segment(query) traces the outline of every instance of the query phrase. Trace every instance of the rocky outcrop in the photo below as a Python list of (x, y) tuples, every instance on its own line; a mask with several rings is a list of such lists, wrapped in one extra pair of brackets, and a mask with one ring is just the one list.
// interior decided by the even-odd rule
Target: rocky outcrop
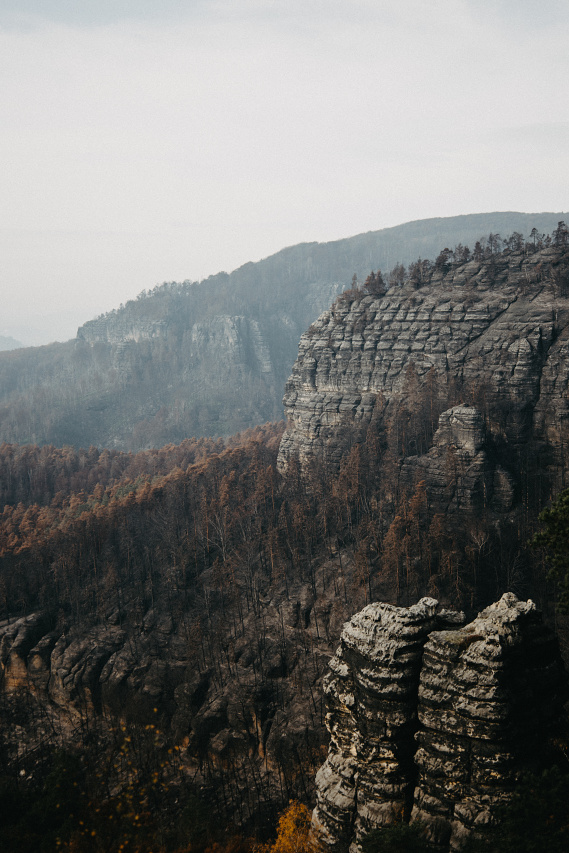
[(521, 771), (538, 769), (546, 759), (548, 740), (556, 731), (567, 695), (566, 683), (556, 638), (546, 626), (532, 601), (520, 602), (512, 593), (506, 593), (498, 602), (488, 607), (472, 622), (460, 631), (433, 632), (425, 645), (419, 690), (418, 715), (420, 729), (416, 736), (419, 748), (414, 758), (419, 772), (411, 820), (425, 821), (432, 841), (444, 846), (459, 847), (465, 836), (490, 819), (493, 807), (509, 795)]
[(289, 427), (282, 439), (279, 463), (283, 470), (291, 457), (298, 457), (302, 463), (314, 458), (337, 464), (346, 430), (365, 432), (373, 417), (395, 422), (399, 406), (431, 413), (443, 401), (477, 407), (484, 415), (492, 437), (519, 447), (533, 435), (549, 443), (557, 453), (569, 438), (567, 412), (569, 385), (569, 251), (564, 247), (553, 247), (531, 254), (507, 251), (486, 260), (451, 265), (449, 271), (432, 270), (421, 288), (410, 282), (401, 287), (392, 287), (383, 298), (355, 290), (341, 296), (301, 338), (298, 357), (285, 391), (284, 404)]
[(462, 614), (450, 614), (440, 611), (435, 599), (425, 598), (411, 608), (401, 608), (382, 603), (372, 603), (351, 619), (342, 632), (340, 646), (330, 664), (330, 671), (324, 683), (328, 710), (326, 722), (331, 738), (329, 756), (317, 776), (317, 804), (313, 818), (314, 829), (330, 849), (345, 850), (353, 836), (359, 838), (372, 828), (392, 823), (402, 814), (409, 813), (414, 779), (413, 755), (415, 750), (414, 737), (417, 724), (417, 695), (423, 648), (429, 633), (449, 622), (460, 624)]
[[(180, 777), (212, 789), (216, 812), (245, 826), (266, 810), (280, 807), (282, 798), (312, 795), (315, 775), (327, 740), (323, 724), (322, 679), (336, 639), (353, 603), (339, 600), (330, 577), (338, 577), (338, 559), (315, 569), (314, 582), (320, 593), (317, 600), (310, 580), (289, 578), (287, 586), (267, 588), (258, 583), (256, 608), (222, 609), (210, 586), (206, 601), (192, 590), (181, 607), (172, 594), (161, 596), (156, 584), (153, 608), (130, 600), (127, 592), (118, 600), (111, 596), (98, 618), (70, 624), (61, 612), (59, 616), (36, 613), (0, 623), (0, 746), (10, 761), (23, 761), (30, 772), (35, 772), (38, 741), (45, 750), (80, 746), (86, 731), (105, 741), (120, 724), (143, 732), (148, 725), (159, 725), (163, 738), (181, 760)], [(353, 577), (344, 565), (344, 577), (349, 589)], [(223, 789), (223, 800), (214, 798)]]
[(402, 464), (400, 482), (409, 487), (421, 481), (425, 483), (430, 506), (433, 511), (440, 512), (467, 511), (490, 509), (499, 512), (506, 512), (511, 508), (514, 495), (514, 482), (509, 473), (498, 463), (487, 442), (484, 420), (480, 412), (474, 407), (456, 406), (442, 413), (439, 418), (439, 426), (433, 438), (433, 447), (423, 456), (406, 458)]
[[(0, 441), (138, 450), (180, 441), (191, 436), (228, 436), (267, 421), (282, 419), (282, 391), (297, 354), (300, 335), (349, 283), (355, 273), (362, 282), (372, 269), (387, 272), (397, 261), (408, 265), (419, 256), (435, 258), (442, 248), (460, 243), (472, 246), (486, 233), (551, 232), (564, 214), (518, 214), (509, 212), (424, 220), (328, 243), (307, 243), (289, 247), (258, 262), (196, 282), (167, 283), (80, 327), (75, 341), (0, 355)], [(358, 396), (364, 389), (350, 391), (359, 399), (348, 400), (345, 389), (336, 386), (332, 375), (330, 387), (319, 392), (342, 395), (325, 400), (326, 417), (334, 417), (346, 407), (366, 407)], [(339, 341), (331, 327), (324, 340), (332, 339), (330, 360), (356, 355), (347, 333)], [(487, 320), (483, 305), (472, 304), (463, 316), (473, 335)], [(432, 342), (421, 337), (429, 326), (419, 319), (416, 340), (411, 334), (408, 345)], [(398, 315), (400, 291), (388, 294), (386, 305)], [(432, 320), (452, 327), (460, 312), (448, 321), (443, 309)], [(457, 291), (448, 298), (460, 301), (459, 280), (464, 271), (457, 273)], [(554, 432), (558, 427), (544, 410), (543, 419)], [(340, 343), (345, 344), (340, 357), (335, 350)]]
[(195, 323), (191, 331), (191, 342), (190, 357), (205, 362), (213, 363), (218, 360), (237, 366), (243, 371), (254, 370), (259, 374), (266, 376), (274, 381), (274, 368), (272, 363), (270, 350), (264, 338), (262, 329), (256, 320), (242, 316), (217, 316), (206, 322)]
[(106, 343), (114, 345), (122, 344), (132, 341), (137, 342), (165, 336), (167, 332), (167, 322), (162, 318), (135, 318), (130, 316), (125, 312), (113, 312), (87, 322), (77, 330), (77, 339), (91, 344), (100, 343)]
[(361, 838), (370, 831), (402, 819), (421, 821), (435, 849), (457, 848), (466, 835), (491, 818), (492, 809), (511, 792), (521, 771), (538, 767), (546, 758), (546, 747), (559, 723), (567, 693), (566, 678), (556, 639), (531, 601), (522, 602), (509, 592), (465, 627), (461, 614), (440, 612), (436, 601), (426, 598), (408, 609), (382, 604), (369, 605), (346, 625), (325, 683), (328, 710), (326, 722), (331, 738), (329, 756), (317, 776), (317, 805), (313, 815), (313, 830), (328, 849), (358, 851)]
[(45, 638), (48, 622), (42, 614), (31, 614), (20, 619), (0, 623), (0, 672), (2, 687), (5, 692), (12, 693), (23, 687), (28, 685), (28, 660), (32, 658), (34, 648), (38, 642)]

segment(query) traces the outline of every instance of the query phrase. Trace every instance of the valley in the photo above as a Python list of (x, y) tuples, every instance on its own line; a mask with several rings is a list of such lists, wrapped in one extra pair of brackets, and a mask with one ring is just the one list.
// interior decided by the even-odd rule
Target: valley
[[(408, 260), (404, 271), (366, 262), (319, 270), (329, 289), (301, 280), (286, 294), (289, 314), (277, 310), (280, 286), (262, 296), (253, 270), (239, 272), (258, 300), (239, 310), (235, 279), (210, 281), (207, 311), (200, 304), (203, 285), (169, 285), (81, 328), (75, 342), (3, 355), (0, 467), (3, 512), (0, 533), (0, 688), (2, 801), (7, 829), (21, 838), (27, 809), (45, 807), (47, 779), (73, 778), (86, 796), (46, 829), (52, 849), (118, 850), (119, 841), (140, 850), (236, 850), (236, 836), (267, 840), (290, 800), (318, 807), (330, 850), (355, 850), (372, 828), (420, 813), (424, 822), (445, 811), (446, 829), (428, 836), (429, 849), (456, 849), (479, 816), (463, 804), (488, 793), (473, 782), (477, 768), (499, 753), (497, 801), (527, 772), (541, 772), (540, 760), (563, 766), (563, 703), (566, 698), (567, 620), (558, 604), (564, 576), (550, 577), (547, 548), (531, 544), (542, 512), (566, 488), (569, 379), (569, 238), (558, 220), (549, 240), (476, 240), (472, 250), (436, 248), (432, 262)], [(468, 684), (477, 696), (463, 714), (477, 719), (477, 702), (510, 719), (505, 693), (531, 705), (541, 692), (552, 713), (546, 726), (498, 728), (455, 727), (441, 747), (447, 719), (463, 718), (434, 676), (446, 655), (487, 679)], [(403, 740), (385, 740), (380, 715), (398, 690), (396, 661), (408, 661), (401, 677), (408, 717), (385, 725), (403, 729)], [(394, 749), (407, 774), (401, 783), (365, 775), (382, 750)], [(389, 619), (396, 625), (422, 624), (420, 646), (394, 653)], [(338, 798), (366, 789), (375, 806), (338, 809)], [(358, 644), (365, 633), (370, 660), (389, 658), (388, 675), (375, 672)], [(326, 791), (318, 781), (325, 760), (337, 775)], [(306, 247), (282, 253), (305, 270)], [(286, 360), (292, 347), (284, 333), (297, 329), (296, 362)], [(347, 764), (327, 756), (330, 737)], [(350, 669), (334, 656), (341, 638)], [(491, 653), (513, 680), (500, 681)], [(280, 384), (286, 422), (274, 399)], [(31, 828), (25, 851), (39, 844)], [(436, 775), (446, 749), (446, 775)], [(518, 655), (534, 662), (527, 675)], [(523, 750), (530, 731), (538, 746)], [(423, 645), (430, 656), (419, 674)], [(548, 676), (536, 687), (542, 661)], [(424, 751), (414, 759), (416, 733)], [(377, 696), (367, 682), (384, 685)]]

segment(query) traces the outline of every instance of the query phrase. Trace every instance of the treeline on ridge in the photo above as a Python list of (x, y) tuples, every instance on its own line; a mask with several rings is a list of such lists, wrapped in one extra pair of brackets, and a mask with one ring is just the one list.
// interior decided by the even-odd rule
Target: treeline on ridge
[[(472, 261), (476, 262), (491, 261), (499, 254), (521, 253), (529, 255), (551, 246), (562, 248), (569, 245), (569, 229), (564, 221), (559, 221), (552, 235), (539, 232), (537, 228), (533, 228), (527, 240), (522, 233), (516, 231), (503, 240), (499, 234), (492, 233), (476, 241), (473, 252), (468, 246), (458, 243), (453, 249), (443, 248), (434, 261), (420, 258), (410, 263), (407, 269), (404, 264), (398, 262), (386, 275), (386, 280), (380, 269), (376, 274), (373, 270), (364, 282), (364, 289), (373, 294), (383, 293), (389, 287), (400, 286), (407, 282), (419, 287), (431, 279), (433, 272), (445, 274), (454, 266), (459, 266)], [(357, 274), (353, 274), (351, 291), (357, 290), (358, 286)]]
[[(481, 234), (536, 229), (541, 236), (561, 215), (500, 213), (421, 221), (324, 244), (312, 243), (290, 247), (257, 263), (249, 263), (231, 273), (221, 273), (199, 282), (164, 283), (116, 310), (84, 324), (73, 341), (0, 353), (0, 442), (108, 447), (135, 450), (177, 443), (192, 435), (229, 436), (250, 427), (282, 417), (282, 391), (295, 359), (301, 334), (350, 282), (354, 271), (362, 282), (370, 269), (392, 270), (395, 260), (399, 279), (406, 263), (415, 269), (417, 257), (435, 257), (442, 246), (475, 244)], [(426, 261), (421, 261), (421, 276), (424, 281)]]
[[(0, 449), (0, 489), (4, 508), (0, 522), (0, 619), (11, 620), (41, 610), (55, 634), (73, 634), (113, 619), (132, 637), (132, 652), (151, 612), (163, 612), (181, 629), (202, 685), (219, 698), (238, 669), (237, 642), (247, 646), (260, 722), (263, 708), (282, 714), (291, 695), (305, 695), (313, 737), (294, 753), (284, 746), (271, 757), (274, 780), (268, 782), (267, 756), (232, 755), (217, 765), (209, 753), (207, 724), (196, 727), (191, 745), (210, 808), (219, 822), (241, 819), (249, 828), (263, 808), (271, 817), (293, 797), (311, 798), (311, 779), (322, 758), (322, 702), (313, 690), (323, 673), (316, 640), (335, 644), (341, 623), (372, 598), (407, 605), (425, 593), (472, 612), (508, 589), (546, 604), (551, 593), (542, 557), (529, 546), (541, 508), (552, 496), (551, 461), (537, 443), (516, 451), (496, 443), (489, 449), (520, 474), (513, 510), (502, 526), (485, 505), (454, 518), (431, 509), (425, 482), (401, 483), (401, 459), (429, 451), (440, 413), (467, 399), (484, 413), (483, 389), (464, 389), (455, 379), (440, 383), (433, 372), (420, 384), (410, 364), (402, 397), (386, 411), (380, 394), (369, 426), (344, 430), (344, 453), (333, 477), (323, 462), (313, 461), (302, 469), (294, 459), (282, 475), (275, 464), (284, 424), (271, 422), (230, 440), (194, 439), (139, 453), (1, 444)], [(152, 705), (132, 708), (133, 727), (117, 732), (113, 755), (127, 763), (129, 738), (160, 781), (163, 768), (155, 766)], [(301, 584), (311, 592), (309, 606), (299, 609), (295, 628), (270, 620), (269, 612), (296, 606), (296, 590)], [(82, 748), (96, 742), (97, 726), (90, 710), (77, 733)], [(117, 777), (118, 800), (150, 823), (146, 803), (131, 799)], [(161, 749), (173, 749), (176, 733), (168, 730), (168, 709), (159, 708)], [(458, 474), (450, 458), (444, 474), (449, 491), (456, 487)], [(96, 803), (106, 820), (117, 798)], [(159, 806), (181, 814), (168, 791)], [(177, 756), (163, 772), (179, 773)], [(82, 785), (84, 768), (69, 768)], [(26, 715), (20, 696), (12, 709)], [(205, 846), (194, 836), (192, 851)], [(64, 773), (51, 755), (51, 769)]]

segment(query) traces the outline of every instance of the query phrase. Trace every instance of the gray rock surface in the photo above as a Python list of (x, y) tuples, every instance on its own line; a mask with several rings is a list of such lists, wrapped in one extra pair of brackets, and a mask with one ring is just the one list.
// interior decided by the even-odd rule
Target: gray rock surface
[(466, 511), (490, 509), (499, 512), (506, 512), (511, 509), (514, 493), (514, 483), (510, 474), (499, 465), (493, 454), (489, 453), (484, 422), (481, 414), (475, 407), (457, 406), (442, 413), (439, 418), (439, 426), (433, 438), (433, 447), (421, 457), (409, 457), (402, 462), (400, 481), (410, 487), (424, 480), (431, 510), (439, 512)]
[(547, 745), (559, 725), (567, 692), (567, 681), (556, 639), (531, 601), (522, 602), (508, 592), (498, 602), (485, 609), (474, 621), (464, 627), (462, 615), (440, 611), (436, 601), (426, 598), (408, 609), (373, 603), (351, 619), (345, 628), (325, 682), (328, 711), (326, 721), (331, 737), (329, 756), (317, 775), (317, 803), (313, 816), (313, 830), (328, 850), (356, 852), (365, 833), (402, 819), (423, 822), (427, 835), (437, 850), (457, 849), (466, 836), (491, 818), (493, 808), (509, 796), (521, 771), (538, 768), (545, 758)]
[(345, 625), (337, 652), (330, 662), (330, 670), (324, 682), (327, 705), (326, 723), (331, 740), (328, 758), (317, 774), (317, 804), (313, 817), (313, 828), (330, 849), (345, 850), (353, 839), (358, 840), (373, 828), (391, 824), (403, 814), (408, 816), (413, 792), (415, 737), (417, 726), (417, 695), (424, 643), (432, 631), (449, 623), (461, 624), (463, 615), (442, 612), (434, 599), (424, 598), (417, 604), (406, 609), (383, 603), (371, 603)]
[(546, 626), (532, 601), (519, 601), (512, 593), (507, 593), (460, 631), (432, 632), (425, 646), (419, 689), (418, 717), (421, 727), (416, 737), (418, 746), (415, 761), (419, 772), (411, 820), (421, 820), (427, 825), (431, 839), (442, 847), (459, 848), (466, 835), (490, 819), (493, 807), (509, 795), (521, 771), (540, 767), (548, 742), (558, 727), (567, 693), (565, 678), (556, 639)]
[[(302, 336), (297, 360), (285, 390), (284, 404), (289, 426), (282, 440), (279, 463), (282, 470), (295, 455), (304, 463), (314, 458), (337, 464), (346, 430), (363, 433), (373, 417), (393, 418), (398, 404), (413, 406), (420, 400), (427, 411), (443, 401), (479, 409), (492, 436), (519, 446), (533, 434), (550, 443), (555, 454), (568, 441), (569, 338), (569, 250), (554, 246), (531, 255), (508, 251), (487, 260), (453, 265), (447, 273), (431, 271), (426, 284), (417, 290), (411, 283), (391, 288), (383, 298), (359, 292), (343, 295)], [(476, 428), (468, 440), (464, 448), (474, 455), (481, 437)], [(458, 428), (448, 423), (439, 426), (448, 435)], [(458, 432), (475, 428), (466, 424)]]
[[(74, 341), (0, 355), (0, 439), (11, 442), (104, 447), (131, 450), (160, 446), (194, 436), (228, 436), (270, 420), (281, 420), (283, 388), (296, 357), (300, 335), (351, 281), (354, 273), (363, 282), (373, 268), (387, 274), (395, 263), (410, 264), (420, 256), (435, 258), (444, 246), (471, 245), (488, 233), (552, 231), (565, 213), (525, 214), (506, 212), (424, 220), (328, 243), (307, 243), (289, 247), (256, 263), (248, 263), (229, 274), (222, 272), (201, 282), (169, 283), (81, 326)], [(393, 343), (393, 352), (404, 359), (406, 348), (441, 354), (442, 350), (422, 320), (413, 319), (419, 335)], [(346, 337), (340, 358), (349, 361), (358, 348), (365, 350), (362, 366), (372, 372), (376, 346), (357, 328), (354, 353)], [(442, 309), (432, 313), (433, 324), (453, 330), (456, 316)], [(474, 332), (487, 321), (486, 313), (473, 303), (468, 316)], [(458, 290), (477, 269), (476, 263), (453, 272)], [(403, 315), (393, 320), (403, 327), (407, 321)], [(389, 351), (392, 347), (387, 337), (381, 346)], [(496, 258), (494, 265), (497, 279), (501, 262)], [(356, 404), (345, 399), (340, 409)], [(332, 350), (340, 343), (332, 336)]]

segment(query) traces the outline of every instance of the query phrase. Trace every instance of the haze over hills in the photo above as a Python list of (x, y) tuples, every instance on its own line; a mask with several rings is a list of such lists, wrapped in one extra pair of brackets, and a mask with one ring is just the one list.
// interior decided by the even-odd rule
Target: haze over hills
[(131, 450), (177, 442), (191, 435), (228, 436), (253, 425), (282, 418), (282, 394), (296, 356), (300, 335), (351, 282), (354, 273), (361, 282), (372, 269), (387, 272), (398, 263), (408, 264), (420, 257), (434, 259), (443, 248), (463, 244), (473, 248), (476, 241), (492, 232), (505, 237), (516, 231), (528, 236), (534, 227), (541, 234), (552, 232), (565, 213), (532, 214), (500, 212), (417, 221), (328, 243), (307, 243), (289, 247), (259, 262), (246, 264), (230, 274), (220, 273), (198, 283), (166, 283), (111, 312), (84, 324), (73, 341), (3, 354), (0, 358), (0, 440), (22, 443), (111, 447)]
[(22, 348), (24, 344), (10, 336), (0, 335), (0, 351), (4, 351)]
[(1, 114), (0, 333), (25, 345), (0, 353), (0, 853), (537, 853), (569, 853), (569, 104), (561, 95), (569, 69), (569, 4), (560, 0), (502, 0), (275, 2), (256, 0), (100, 0), (93, 4), (54, 0), (4, 0), (0, 5)]

